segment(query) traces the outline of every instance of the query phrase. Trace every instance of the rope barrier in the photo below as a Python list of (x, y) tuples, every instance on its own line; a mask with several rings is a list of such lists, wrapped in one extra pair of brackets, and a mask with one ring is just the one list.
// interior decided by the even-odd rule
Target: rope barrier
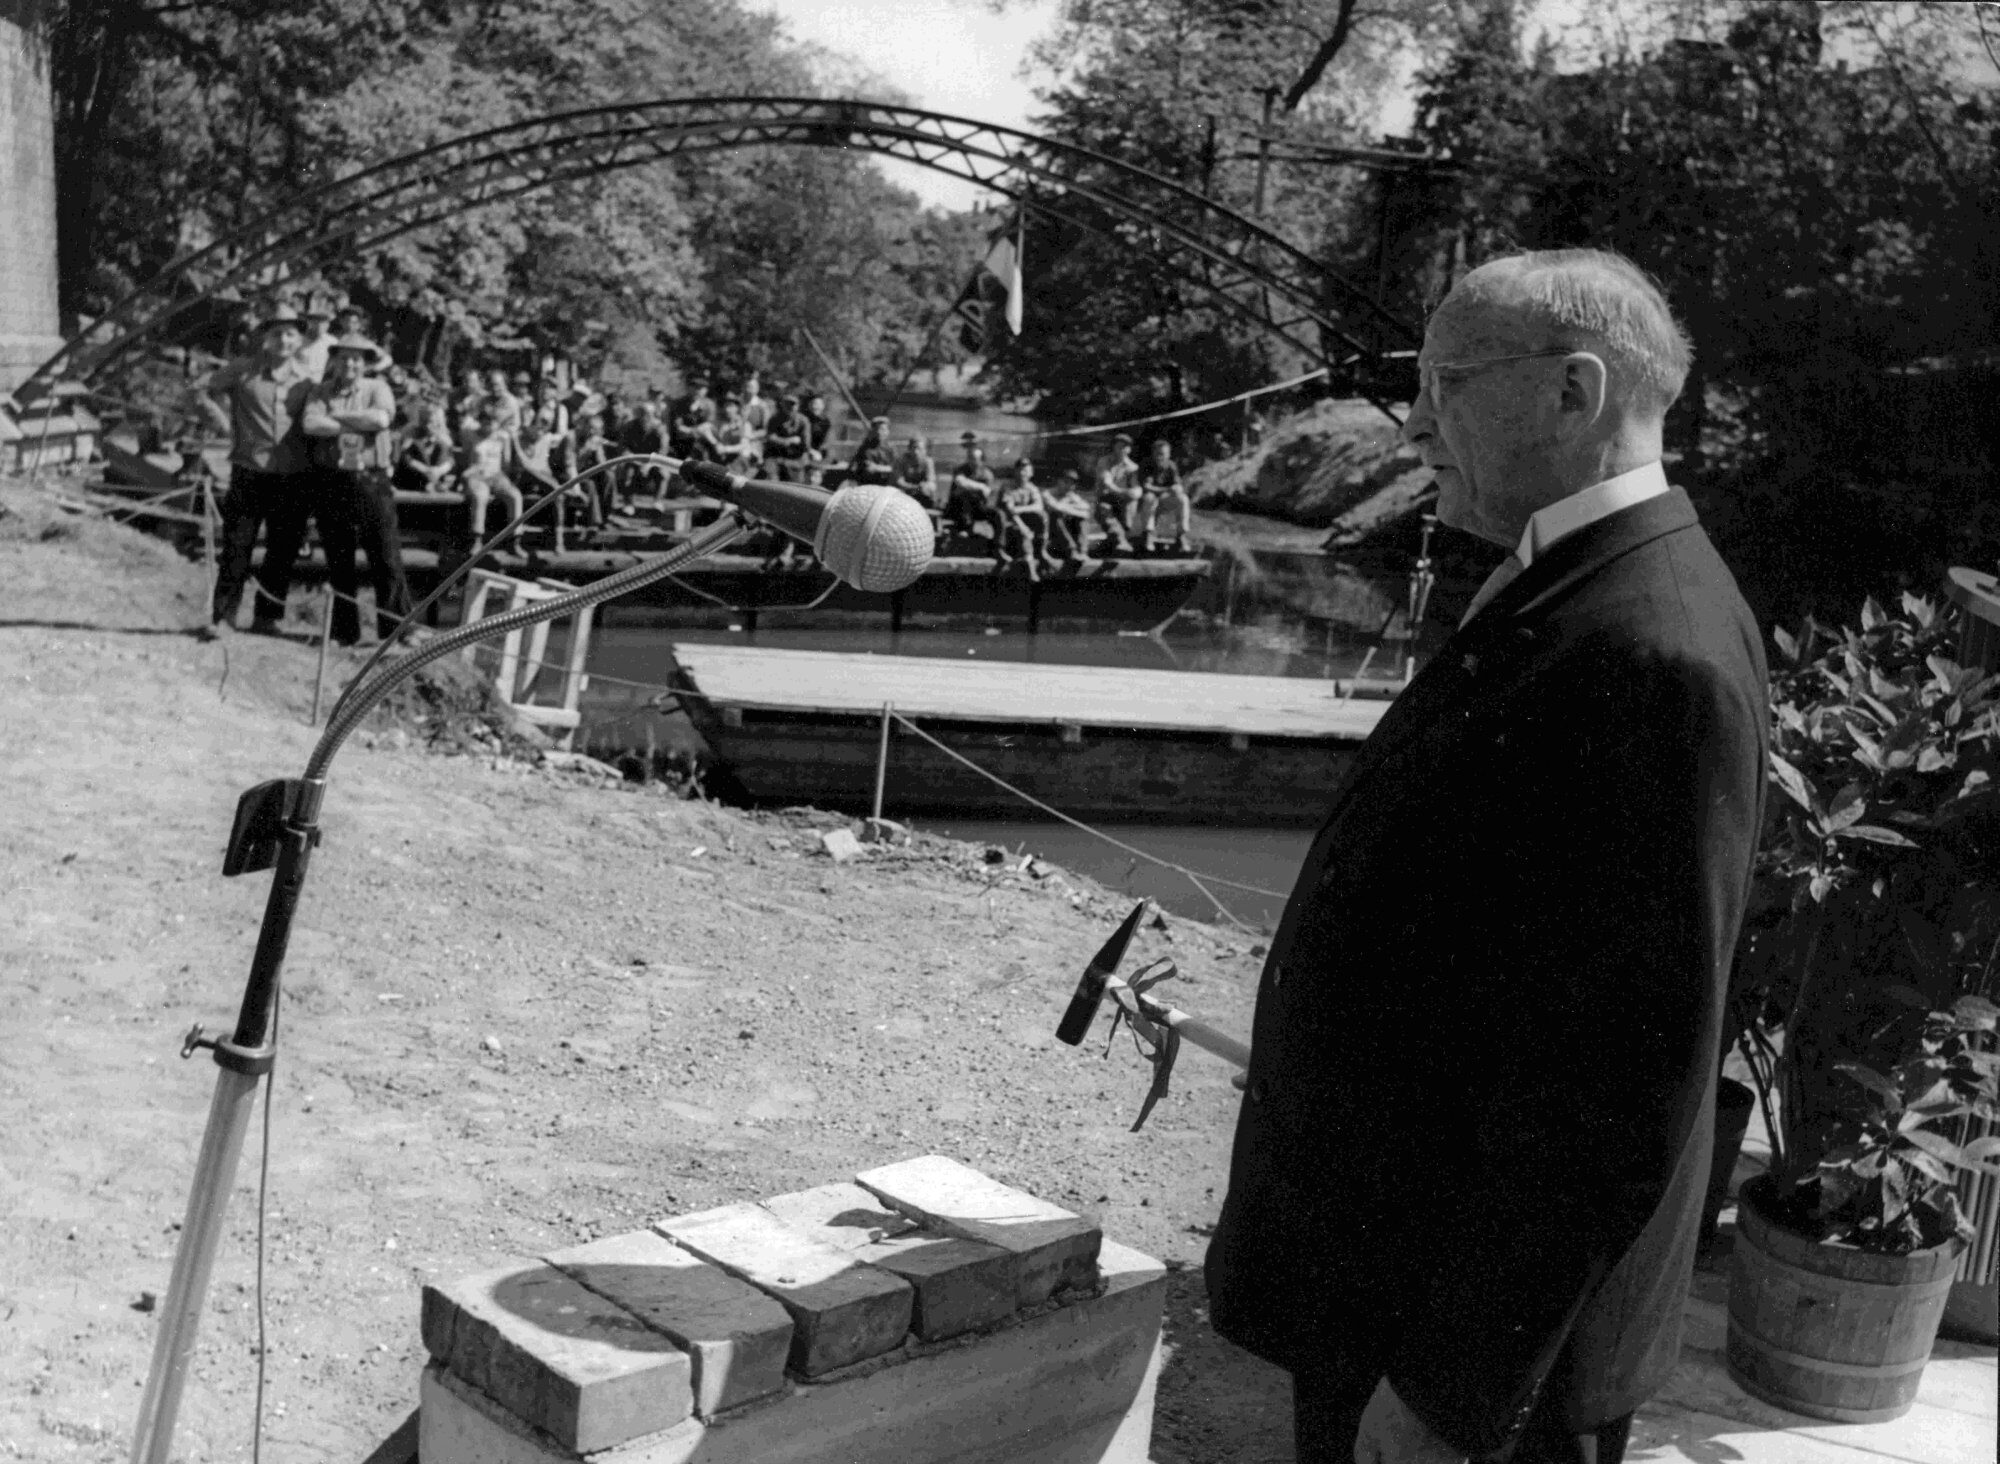
[(1050, 430), (984, 429), (979, 435), (1044, 440), (1092, 436), (1205, 413), (1267, 395), (1289, 390), (1327, 375), (1329, 368), (1320, 368), (1279, 383), (1251, 389), (1232, 396), (1188, 407), (1128, 420), (1075, 428)]
[(1231, 922), (1247, 932), (1254, 933), (1254, 929), (1243, 922), (1206, 887), (1205, 881), (1280, 900), (1287, 898), (1280, 892), (1212, 875), (1203, 875), (1102, 832), (1034, 797), (946, 745), (906, 717), (891, 710), (890, 717), (936, 748), (1035, 808), (1129, 854), (1177, 873), (1188, 879)]

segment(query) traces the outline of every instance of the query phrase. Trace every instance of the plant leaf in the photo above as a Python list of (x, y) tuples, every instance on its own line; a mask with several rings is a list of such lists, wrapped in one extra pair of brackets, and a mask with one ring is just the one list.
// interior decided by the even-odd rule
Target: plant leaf
[[(1902, 1163), (1919, 1171), (1933, 1180), (1945, 1184), (1951, 1184), (1953, 1178), (1950, 1168), (1939, 1158), (1921, 1149), (1902, 1149), (1895, 1156)], [(1935, 1135), (1923, 1135), (1928, 1138)]]
[(1893, 1081), (1871, 1069), (1855, 1063), (1835, 1063), (1836, 1070), (1870, 1090), (1883, 1099), (1889, 1113), (1893, 1114), (1900, 1113), (1904, 1105), (1901, 1091)]
[(1802, 808), (1809, 813), (1817, 815), (1819, 811), (1807, 780), (1795, 765), (1774, 751), (1769, 754), (1770, 769), (1773, 781)]
[(1855, 838), (1894, 847), (1915, 848), (1920, 846), (1903, 835), (1884, 826), (1855, 824), (1849, 827), (1829, 830), (1834, 837)]
[(2000, 1026), (2000, 1006), (1985, 997), (1975, 994), (1964, 994), (1954, 1001), (1952, 1010), (1961, 1025), (1970, 1030), (1993, 1031)]
[(1799, 659), (1799, 643), (1791, 634), (1782, 627), (1774, 626), (1772, 632), (1774, 642), (1788, 663), (1796, 664)]

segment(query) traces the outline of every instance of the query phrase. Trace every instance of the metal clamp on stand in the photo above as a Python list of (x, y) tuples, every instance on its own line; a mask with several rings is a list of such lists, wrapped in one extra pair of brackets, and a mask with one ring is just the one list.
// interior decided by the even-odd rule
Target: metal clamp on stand
[(246, 1076), (260, 1077), (269, 1073), (274, 1065), (277, 1050), (274, 1044), (252, 1047), (244, 1046), (228, 1038), (209, 1038), (201, 1024), (197, 1023), (190, 1028), (183, 1041), (180, 1054), (183, 1059), (190, 1058), (198, 1048), (213, 1051), (216, 1064)]

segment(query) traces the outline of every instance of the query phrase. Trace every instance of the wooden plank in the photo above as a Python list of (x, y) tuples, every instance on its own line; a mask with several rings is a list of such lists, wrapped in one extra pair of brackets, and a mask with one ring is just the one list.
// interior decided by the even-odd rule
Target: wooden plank
[(1277, 677), (1014, 663), (965, 663), (940, 659), (676, 643), (672, 653), (702, 695), (718, 706), (853, 716), (876, 716), (885, 702), (907, 717), (1020, 724), (1147, 729), (1363, 741), (1387, 708), (1383, 702), (1343, 698), (1339, 682)]

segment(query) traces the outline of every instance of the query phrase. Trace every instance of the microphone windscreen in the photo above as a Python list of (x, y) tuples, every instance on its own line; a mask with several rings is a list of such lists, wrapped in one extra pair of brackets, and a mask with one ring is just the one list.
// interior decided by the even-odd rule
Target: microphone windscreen
[(909, 494), (887, 485), (854, 485), (837, 490), (826, 507), (813, 543), (816, 555), (830, 572), (847, 584), (869, 592), (887, 593), (902, 589), (921, 576), (934, 553), (934, 531), (928, 512)]

